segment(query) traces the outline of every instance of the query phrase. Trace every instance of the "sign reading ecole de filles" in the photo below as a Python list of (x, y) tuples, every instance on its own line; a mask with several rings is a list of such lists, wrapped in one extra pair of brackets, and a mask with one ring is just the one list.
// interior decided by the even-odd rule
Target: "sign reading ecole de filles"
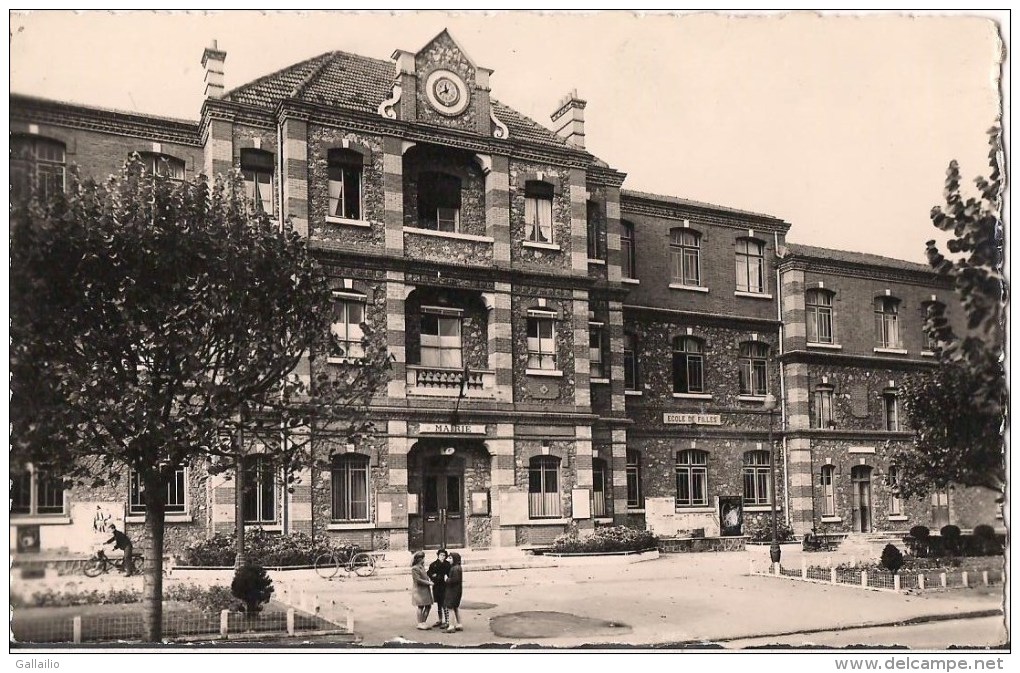
[(663, 423), (667, 425), (721, 425), (721, 415), (717, 414), (672, 413), (667, 412), (663, 414)]

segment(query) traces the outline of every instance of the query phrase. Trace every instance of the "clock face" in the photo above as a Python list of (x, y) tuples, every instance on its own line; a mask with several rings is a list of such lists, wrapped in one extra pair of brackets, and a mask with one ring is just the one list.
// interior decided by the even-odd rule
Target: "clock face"
[(448, 116), (460, 115), (466, 108), (469, 102), (468, 90), (466, 85), (459, 75), (449, 70), (440, 69), (432, 72), (427, 79), (425, 88), (426, 96), (434, 109), (441, 114)]

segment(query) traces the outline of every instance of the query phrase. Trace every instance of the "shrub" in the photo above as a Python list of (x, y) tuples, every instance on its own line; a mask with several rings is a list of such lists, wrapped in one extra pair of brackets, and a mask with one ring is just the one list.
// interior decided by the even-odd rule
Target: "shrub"
[(640, 551), (658, 548), (658, 537), (650, 531), (638, 530), (622, 526), (608, 526), (598, 528), (583, 538), (578, 536), (575, 532), (557, 537), (554, 542), (552, 547), (554, 553), (594, 553)]
[(223, 610), (238, 611), (242, 608), (242, 603), (232, 593), (230, 588), (224, 586), (216, 585), (209, 587), (203, 587), (192, 585), (172, 586), (165, 590), (163, 596), (165, 600), (171, 600), (188, 602), (205, 612), (219, 613)]
[(892, 544), (887, 544), (884, 548), (880, 560), (882, 566), (895, 574), (904, 565), (904, 559), (902, 554), (898, 548)]
[(269, 602), (274, 591), (271, 579), (263, 566), (247, 564), (236, 571), (230, 590), (234, 597), (243, 602), (245, 612), (250, 615), (254, 615), (261, 611), (263, 605)]
[(967, 545), (969, 553), (982, 556), (996, 555), (1002, 553), (1002, 546), (997, 539), (997, 534), (992, 526), (986, 524), (982, 524), (974, 527), (972, 536)]
[(64, 591), (48, 588), (31, 594), (21, 595), (12, 593), (10, 597), (10, 604), (15, 607), (67, 607), (106, 604), (124, 604), (141, 602), (141, 594), (138, 590), (131, 588), (122, 588), (103, 590), (94, 589), (81, 591), (77, 590), (68, 590)]
[[(747, 536), (750, 541), (755, 542), (770, 542), (772, 539), (772, 521), (770, 516), (763, 516), (744, 521), (743, 534)], [(791, 526), (780, 519), (777, 523), (777, 538), (779, 542), (791, 541), (794, 537), (794, 532)]]
[(940, 535), (948, 540), (960, 539), (961, 534), (961, 530), (958, 526), (951, 524), (943, 526), (940, 530)]
[(908, 534), (912, 538), (919, 540), (927, 540), (930, 536), (930, 531), (927, 526), (920, 525), (916, 525), (911, 527)]
[[(269, 533), (259, 527), (245, 529), (245, 547), (248, 560), (254, 564), (265, 566), (313, 565), (316, 557), (332, 548), (327, 540), (315, 540), (303, 533), (284, 535)], [(184, 550), (184, 564), (198, 566), (234, 566), (236, 555), (235, 543), (236, 535), (232, 534), (216, 534), (211, 538), (191, 544)], [(339, 546), (351, 546), (348, 542)]]
[(973, 528), (973, 537), (983, 540), (994, 540), (995, 536), (995, 530), (991, 525), (981, 524)]

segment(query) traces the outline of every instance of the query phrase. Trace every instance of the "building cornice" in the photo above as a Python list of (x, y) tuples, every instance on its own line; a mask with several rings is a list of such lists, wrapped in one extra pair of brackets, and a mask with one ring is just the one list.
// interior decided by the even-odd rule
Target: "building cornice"
[(710, 217), (713, 224), (740, 229), (747, 229), (749, 224), (753, 224), (755, 228), (770, 232), (785, 233), (790, 229), (791, 225), (781, 219), (766, 215), (736, 210), (710, 204), (682, 203), (652, 196), (640, 196), (630, 192), (622, 192), (621, 197), (621, 217), (627, 214), (641, 215), (674, 220), (694, 219)]
[(779, 320), (773, 319), (693, 311), (688, 311), (658, 307), (624, 304), (623, 309), (625, 316), (629, 312), (637, 314), (653, 314), (667, 319), (671, 321), (684, 322), (690, 321), (708, 325), (723, 326), (746, 325), (763, 327), (778, 331), (781, 324)]
[(797, 270), (836, 275), (855, 279), (888, 280), (927, 286), (934, 286), (945, 289), (953, 289), (952, 280), (945, 276), (941, 276), (934, 271), (926, 271), (871, 264), (860, 262), (835, 260), (818, 257), (799, 257), (783, 259), (778, 265), (780, 273), (792, 270)]
[(871, 441), (875, 442), (890, 441), (900, 442), (913, 440), (914, 435), (913, 431), (891, 431), (846, 429), (848, 430), (832, 429), (798, 429), (785, 431), (786, 437), (793, 439), (818, 439), (848, 441)]
[(826, 364), (844, 366), (863, 366), (871, 368), (881, 368), (907, 370), (932, 369), (938, 364), (934, 358), (887, 357), (881, 356), (851, 354), (795, 349), (784, 352), (778, 356), (781, 362), (786, 363)]

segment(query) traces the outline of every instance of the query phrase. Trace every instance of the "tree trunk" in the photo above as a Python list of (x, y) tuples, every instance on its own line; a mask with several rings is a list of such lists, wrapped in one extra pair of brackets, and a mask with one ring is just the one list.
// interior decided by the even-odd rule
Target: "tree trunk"
[(244, 477), (245, 477), (242, 457), (238, 456), (235, 465), (235, 521), (236, 549), (235, 568), (240, 568), (246, 563), (245, 541), (244, 506)]
[(163, 638), (162, 625), (163, 603), (163, 559), (164, 545), (166, 484), (158, 477), (146, 479), (143, 496), (146, 504), (145, 526), (149, 536), (150, 547), (144, 551), (145, 561), (143, 568), (143, 617), (144, 637), (147, 642), (161, 643)]

